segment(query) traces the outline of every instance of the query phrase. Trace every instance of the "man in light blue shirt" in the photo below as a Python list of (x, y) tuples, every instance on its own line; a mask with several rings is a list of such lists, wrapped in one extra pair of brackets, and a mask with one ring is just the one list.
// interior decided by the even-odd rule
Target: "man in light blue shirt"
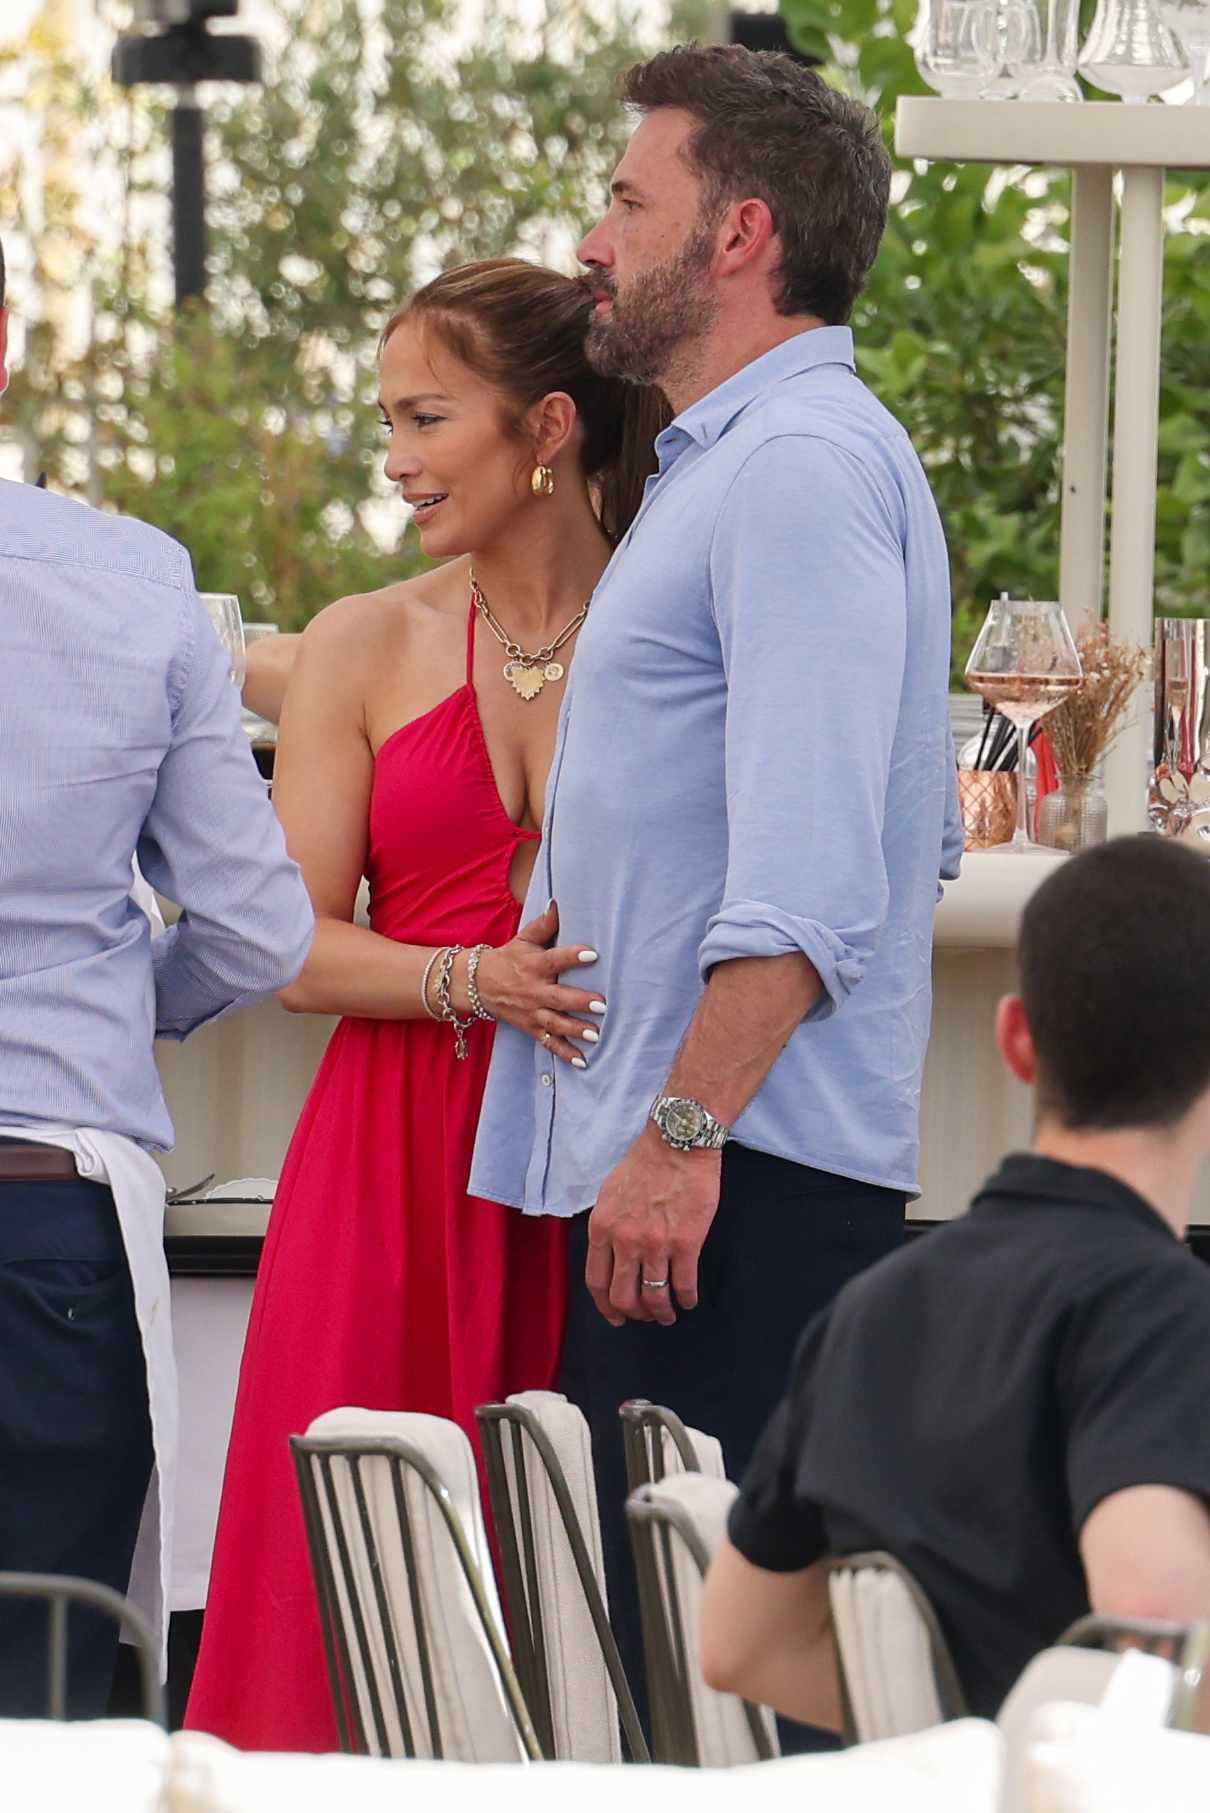
[[(224, 1010), (285, 988), (304, 965), (314, 916), (247, 746), (227, 662), (198, 599), (186, 551), (156, 531), (27, 486), (0, 482), (0, 1352), (0, 1570), (78, 1575), (126, 1591), (153, 1460), (158, 1463), (160, 1517), (170, 1500), (174, 1410), (162, 1234), (163, 1181), (145, 1153), (170, 1146), (173, 1134), (152, 1054), (156, 1033), (179, 1038)], [(0, 1610), (0, 1715), (19, 1715), (44, 1709), (46, 1609), (5, 1602)], [(75, 1717), (105, 1714), (118, 1627), (88, 1611), (69, 1623), (68, 1711)], [(184, 907), (180, 922), (152, 946), (148, 918), (130, 895), (135, 851), (147, 880)], [(0, 251), (0, 391), (5, 384), (4, 259)], [(83, 1158), (94, 1160), (103, 1182), (79, 1174)]]
[(620, 1490), (616, 1407), (625, 1396), (649, 1396), (721, 1438), (729, 1472), (742, 1473), (803, 1324), (852, 1274), (900, 1242), (906, 1198), (916, 1189), (919, 1089), (929, 1025), (931, 936), (939, 873), (952, 872), (960, 846), (947, 715), (950, 615), (946, 547), (926, 479), (905, 433), (856, 378), (848, 317), (883, 232), (891, 169), (872, 116), (790, 60), (727, 46), (666, 52), (630, 73), (626, 97), (643, 116), (613, 181), (611, 210), (580, 248), (599, 299), (593, 328), (598, 363), (633, 380), (660, 383), (677, 414), (657, 443), (661, 467), (597, 591), (575, 658), (547, 792), (544, 843), (527, 912), (556, 899), (563, 926), (600, 954), (593, 971), (605, 1009), (584, 1070), (554, 1060), (575, 1052), (557, 1027), (545, 1049), (500, 1026), (472, 1170), (471, 1191), (537, 1213), (574, 1217), (564, 1385), (591, 1418), (607, 1521)]

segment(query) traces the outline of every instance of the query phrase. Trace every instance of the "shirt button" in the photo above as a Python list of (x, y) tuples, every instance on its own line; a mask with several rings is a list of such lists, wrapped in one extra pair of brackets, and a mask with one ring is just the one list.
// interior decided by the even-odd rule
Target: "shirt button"
[(549, 1073), (543, 1073), (541, 1077), (541, 1081), (543, 1085), (548, 1087), (553, 1084), (553, 1075)]

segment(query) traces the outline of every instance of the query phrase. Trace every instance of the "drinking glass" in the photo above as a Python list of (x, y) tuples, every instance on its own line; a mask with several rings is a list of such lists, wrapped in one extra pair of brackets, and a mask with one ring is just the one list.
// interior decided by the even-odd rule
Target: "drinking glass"
[(231, 680), (238, 692), (242, 692), (246, 671), (246, 650), (244, 629), (238, 596), (231, 594), (200, 593), (200, 598), (206, 609), (217, 637), (228, 656)]
[(1006, 46), (1008, 66), (1017, 82), (1020, 98), (1029, 101), (1077, 101), (1082, 97), (1074, 74), (1077, 62), (1079, 0), (1025, 0)]
[(1021, 853), (1038, 849), (1029, 836), (1026, 775), (1029, 734), (1033, 724), (1069, 697), (1083, 683), (1081, 663), (1061, 606), (1056, 602), (1021, 601), (1003, 597), (992, 602), (965, 669), (966, 685), (980, 694), (1016, 727), (1018, 739), (1016, 831), (1012, 840), (991, 853)]
[(980, 91), (981, 98), (1002, 100), (1016, 98), (1020, 91), (1021, 79), (1016, 69), (1025, 53), (1022, 48), (1040, 36), (1037, 24), (1037, 11), (1033, 0), (995, 0), (997, 51), (997, 69)]
[(923, 79), (938, 93), (955, 98), (980, 96), (995, 76), (1001, 61), (996, 0), (922, 0), (915, 37), (916, 62)]
[(1141, 103), (1184, 80), (1189, 71), (1186, 57), (1152, 0), (1101, 0), (1079, 58), (1079, 69), (1097, 87), (1120, 95), (1127, 103)]
[(1187, 56), (1194, 83), (1193, 102), (1205, 105), (1207, 97), (1207, 65), (1210, 60), (1210, 0), (1161, 0), (1161, 14), (1165, 23), (1176, 36)]

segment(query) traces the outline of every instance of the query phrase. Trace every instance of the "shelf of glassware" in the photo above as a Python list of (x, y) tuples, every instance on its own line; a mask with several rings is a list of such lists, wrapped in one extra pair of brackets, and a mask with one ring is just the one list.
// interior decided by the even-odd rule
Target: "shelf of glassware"
[[(1163, 191), (1165, 169), (1210, 169), (1210, 107), (1115, 103), (1035, 103), (905, 97), (898, 103), (896, 143), (900, 156), (940, 161), (1069, 167), (1073, 174), (1058, 596), (1074, 628), (1089, 627), (1102, 617), (1110, 357), (1116, 313), (1114, 456), (1107, 615), (1110, 628), (1120, 639), (1149, 647), (1152, 641), (1160, 351), (1162, 331)], [(1145, 829), (1145, 792), (1138, 782), (1149, 758), (1150, 728), (1146, 711), (1135, 710), (1105, 762), (1110, 831), (1115, 834)], [(1114, 175), (1121, 177), (1116, 295), (1114, 291)]]
[(896, 118), (896, 146), (900, 156), (932, 160), (1068, 166), (1093, 165), (1114, 168), (1210, 169), (1210, 107), (1113, 102), (1049, 103), (948, 99), (913, 96), (899, 99)]

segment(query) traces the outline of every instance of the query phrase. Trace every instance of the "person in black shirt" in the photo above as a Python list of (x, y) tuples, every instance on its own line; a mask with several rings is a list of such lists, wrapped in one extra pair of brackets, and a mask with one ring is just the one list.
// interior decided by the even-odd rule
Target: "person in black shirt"
[(702, 1659), (707, 1681), (810, 1723), (839, 1728), (840, 1708), (825, 1579), (829, 1556), (883, 1548), (908, 1566), (933, 1603), (973, 1713), (992, 1717), (1026, 1662), (1083, 1612), (1189, 1620), (1210, 1615), (1210, 1271), (1183, 1244), (1197, 1169), (1210, 1148), (1210, 863), (1177, 844), (1149, 836), (1117, 840), (1059, 865), (1026, 906), (1020, 938), (1021, 994), (1000, 1002), (995, 1037), (1010, 1072), (1036, 1089), (1037, 1120), (1031, 1153), (1009, 1157), (964, 1215), (874, 1266), (806, 1326), (786, 1394), (760, 1441), (707, 1585)]

